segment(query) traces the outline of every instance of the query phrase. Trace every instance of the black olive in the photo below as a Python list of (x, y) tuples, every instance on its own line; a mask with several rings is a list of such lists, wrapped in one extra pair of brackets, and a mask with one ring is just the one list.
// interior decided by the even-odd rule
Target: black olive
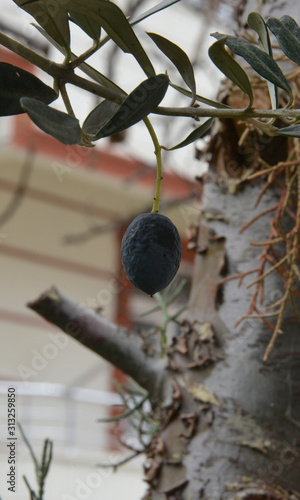
[(122, 263), (126, 274), (128, 278), (135, 287), (150, 295), (152, 295), (166, 287), (173, 279), (179, 267), (182, 253), (182, 247), (180, 237), (176, 227), (169, 218), (163, 215), (155, 213), (141, 214), (133, 220), (127, 229), (122, 241), (121, 254)]

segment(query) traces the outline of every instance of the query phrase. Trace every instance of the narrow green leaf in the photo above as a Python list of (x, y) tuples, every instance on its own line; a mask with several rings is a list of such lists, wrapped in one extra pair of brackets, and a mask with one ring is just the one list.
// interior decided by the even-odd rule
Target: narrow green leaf
[[(237, 55), (243, 57), (254, 70), (260, 75), (267, 80), (278, 86), (284, 90), (291, 96), (292, 91), (280, 68), (271, 56), (264, 51), (243, 39), (232, 36), (226, 36), (225, 44)], [(218, 38), (224, 36), (220, 34), (213, 34)]]
[(101, 31), (101, 25), (89, 16), (69, 10), (69, 14), (71, 21), (78, 25), (82, 30), (94, 40), (99, 42)]
[(286, 56), (300, 66), (300, 29), (298, 25), (295, 20), (291, 17), (286, 15), (279, 19), (271, 17), (267, 20), (267, 24), (268, 28), (272, 31), (276, 38), (282, 50)]
[(96, 135), (99, 130), (110, 120), (119, 108), (120, 106), (119, 104), (106, 100), (104, 100), (94, 108), (89, 114), (85, 120), (83, 124), (82, 128), (85, 134), (92, 136)]
[(66, 11), (63, 0), (56, 0), (55, 2), (52, 0), (13, 0), (16, 4), (35, 18), (39, 25), (43, 27), (48, 34), (58, 43), (63, 46), (69, 51), (70, 49), (70, 34), (67, 11)]
[(266, 24), (264, 20), (260, 14), (256, 12), (251, 12), (248, 16), (247, 20), (249, 27), (255, 31), (258, 35), (258, 42), (261, 49), (262, 49), (270, 55), (272, 55), (272, 49), (270, 41), (269, 35)]
[(300, 123), (293, 125), (283, 128), (277, 130), (276, 135), (282, 135), (292, 137), (300, 138)]
[[(196, 97), (196, 101), (198, 101), (215, 108), (225, 108), (229, 109), (232, 107), (223, 103), (206, 98), (197, 94), (196, 93), (195, 99)], [(170, 81), (170, 86), (182, 94), (188, 96), (188, 97), (192, 97), (192, 92), (177, 85), (171, 82)]]
[(134, 25), (140, 22), (154, 14), (158, 12), (167, 8), (181, 0), (163, 0), (154, 7), (148, 10), (131, 21), (130, 22), (131, 25)]
[(18, 5), (28, 11), (56, 42), (65, 47), (67, 42), (69, 48), (69, 38), (68, 11), (77, 14), (87, 16), (104, 29), (109, 37), (125, 52), (133, 55), (144, 71), (147, 76), (155, 76), (155, 71), (147, 54), (143, 48), (132, 27), (121, 9), (115, 4), (110, 1), (104, 0), (64, 0), (14, 0)]
[(209, 55), (212, 61), (225, 75), (228, 78), (240, 88), (244, 92), (248, 95), (249, 99), (249, 103), (248, 107), (252, 106), (253, 100), (253, 95), (251, 85), (247, 75), (240, 65), (234, 60), (226, 50), (224, 46), (227, 40), (226, 36), (221, 35), (222, 37), (209, 48)]
[(192, 98), (194, 102), (196, 93), (196, 86), (194, 72), (193, 67), (187, 54), (178, 46), (169, 40), (157, 34), (148, 32), (147, 33), (161, 51), (170, 59), (177, 69), (181, 75), (183, 79), (192, 92)]
[(190, 133), (186, 138), (186, 139), (181, 142), (175, 146), (174, 146), (170, 148), (163, 148), (168, 150), (169, 151), (175, 150), (186, 146), (194, 142), (198, 139), (202, 137), (209, 129), (212, 125), (214, 118), (211, 118), (205, 121), (205, 122)]
[[(272, 58), (272, 48), (268, 31), (267, 26), (264, 20), (261, 15), (256, 12), (251, 12), (248, 16), (248, 23), (249, 27), (253, 29), (258, 35), (258, 43), (261, 49), (268, 53)], [(268, 88), (271, 101), (272, 109), (278, 109), (278, 95), (277, 86), (268, 80), (267, 81)]]
[(50, 87), (46, 85), (34, 75), (22, 69), (5, 62), (0, 62), (0, 116), (5, 116), (19, 114), (24, 112), (20, 104), (20, 98), (26, 96), (31, 97), (35, 97), (48, 104), (57, 98), (57, 93)]
[(23, 97), (19, 100), (24, 111), (27, 112), (32, 121), (42, 130), (46, 133), (54, 137), (64, 144), (80, 144), (80, 140), (81, 130), (77, 119), (69, 115), (48, 106), (39, 100), (27, 97)]
[(125, 52), (133, 55), (144, 71), (147, 76), (155, 76), (155, 71), (149, 58), (123, 12), (118, 6), (111, 2), (106, 0), (85, 0), (83, 3), (82, 0), (56, 0), (62, 2), (63, 2), (66, 7), (74, 12), (85, 14), (88, 12), (88, 15), (95, 21), (99, 23), (113, 41)]
[(94, 139), (98, 139), (118, 133), (130, 127), (144, 118), (149, 114), (155, 110), (163, 98), (168, 88), (169, 82), (167, 75), (163, 74), (159, 74), (144, 81), (135, 89), (128, 96), (120, 106), (114, 115), (103, 127), (99, 129)]

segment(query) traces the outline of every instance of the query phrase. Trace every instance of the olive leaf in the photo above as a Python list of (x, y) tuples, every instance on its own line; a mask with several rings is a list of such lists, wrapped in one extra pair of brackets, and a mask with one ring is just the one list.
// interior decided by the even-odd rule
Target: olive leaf
[(94, 22), (102, 27), (110, 38), (125, 52), (133, 55), (144, 71), (147, 76), (155, 76), (155, 71), (147, 54), (141, 44), (128, 20), (121, 9), (115, 4), (106, 0), (72, 0), (14, 0), (17, 4), (33, 16), (37, 21), (58, 44), (63, 46), (66, 50), (70, 51), (70, 35), (68, 21), (68, 10), (74, 15), (86, 16)]
[(0, 116), (3, 116), (19, 114), (24, 112), (20, 104), (20, 98), (25, 96), (32, 97), (36, 97), (47, 104), (48, 104), (57, 98), (57, 93), (50, 87), (44, 84), (42, 81), (32, 74), (20, 68), (4, 62), (0, 62)]
[(267, 26), (272, 32), (275, 36), (282, 50), (288, 58), (300, 66), (300, 28), (294, 19), (290, 16), (285, 15), (279, 19), (271, 17), (267, 20)]
[(260, 14), (256, 12), (251, 12), (248, 16), (247, 20), (249, 27), (255, 31), (259, 35), (258, 41), (260, 48), (261, 48), (270, 55), (272, 55), (272, 48), (268, 31), (266, 24), (264, 20)]
[(57, 110), (48, 106), (40, 100), (27, 97), (23, 97), (19, 100), (23, 109), (37, 126), (46, 133), (54, 137), (64, 144), (74, 145), (75, 144), (80, 144), (81, 130), (77, 119), (63, 112)]
[(277, 130), (276, 135), (282, 135), (292, 137), (300, 138), (300, 123), (297, 124), (282, 128)]
[(67, 12), (64, 6), (64, 0), (58, 0), (55, 1), (51, 0), (34, 0), (30, 1), (26, 0), (13, 0), (17, 5), (35, 18), (36, 20), (55, 41), (61, 45), (68, 51), (70, 50), (70, 32)]
[(76, 12), (69, 10), (69, 16), (72, 22), (73, 22), (78, 25), (81, 29), (95, 41), (99, 41), (101, 33), (101, 25), (89, 16)]
[(243, 57), (254, 70), (260, 75), (267, 80), (278, 86), (284, 90), (290, 95), (293, 94), (290, 87), (280, 68), (270, 55), (244, 39), (239, 38), (232, 36), (223, 35), (218, 33), (211, 35), (222, 40), (225, 36), (225, 43), (231, 51), (232, 50), (236, 55)]
[(147, 76), (155, 76), (155, 71), (149, 58), (132, 28), (128, 20), (121, 9), (115, 4), (106, 0), (85, 0), (83, 3), (82, 0), (57, 0), (63, 2), (66, 7), (74, 12), (85, 14), (88, 12), (89, 17), (100, 24), (110, 38), (126, 53), (131, 53), (135, 58)]
[(88, 8), (89, 16), (101, 25), (111, 39), (125, 52), (132, 53), (148, 77), (149, 76), (155, 76), (155, 71), (146, 53), (142, 47), (129, 22), (120, 8), (115, 4), (106, 0), (85, 0), (85, 3), (80, 0), (68, 0), (67, 5), (75, 11), (85, 13)]
[(86, 118), (83, 124), (82, 128), (84, 133), (91, 136), (96, 136), (98, 132), (113, 116), (120, 107), (120, 105), (116, 103), (106, 100), (104, 100), (94, 108), (89, 114)]
[(170, 148), (163, 148), (169, 151), (175, 150), (186, 146), (194, 142), (205, 134), (213, 124), (214, 118), (211, 118), (207, 120), (201, 125), (194, 130), (181, 142), (175, 146), (174, 146)]
[[(251, 107), (253, 102), (253, 95), (251, 85), (247, 75), (240, 65), (236, 62), (233, 58), (226, 50), (224, 46), (226, 42), (228, 37), (221, 35), (221, 38), (216, 41), (209, 49), (209, 55), (212, 61), (225, 75), (228, 78), (240, 88), (243, 92), (247, 94), (249, 98), (249, 102), (248, 107)], [(215, 36), (216, 34), (212, 35)]]
[[(272, 48), (268, 31), (267, 26), (264, 20), (261, 15), (256, 12), (251, 12), (248, 16), (248, 20), (247, 20), (249, 27), (255, 31), (258, 35), (258, 41), (259, 47), (267, 53), (272, 57)], [(267, 83), (271, 101), (272, 109), (278, 109), (278, 95), (277, 86), (268, 80), (267, 79)]]
[[(115, 134), (130, 127), (144, 118), (149, 114), (155, 110), (163, 98), (168, 88), (169, 82), (167, 75), (163, 74), (159, 74), (144, 81), (132, 91), (119, 107), (116, 112), (108, 122), (104, 126), (100, 126), (98, 131), (91, 138), (95, 140)], [(93, 123), (95, 123), (95, 117), (93, 117)]]
[(188, 56), (179, 46), (167, 39), (155, 33), (147, 32), (147, 33), (157, 46), (172, 62), (178, 70), (186, 84), (191, 89), (192, 93), (192, 100), (195, 101), (196, 91), (196, 86), (194, 72), (193, 67)]

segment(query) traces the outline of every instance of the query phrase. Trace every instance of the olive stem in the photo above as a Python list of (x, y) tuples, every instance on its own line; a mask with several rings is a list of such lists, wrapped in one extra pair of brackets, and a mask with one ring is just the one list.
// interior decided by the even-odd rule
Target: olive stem
[(69, 115), (75, 118), (76, 118), (75, 114), (72, 107), (69, 97), (67, 93), (65, 84), (63, 83), (59, 83), (58, 85), (60, 92), (62, 98), (66, 109)]
[(159, 213), (159, 207), (161, 199), (161, 193), (163, 177), (162, 164), (162, 157), (161, 153), (162, 149), (157, 137), (156, 133), (148, 117), (143, 120), (149, 132), (153, 142), (155, 149), (154, 151), (156, 156), (157, 167), (156, 188), (155, 195), (153, 201), (153, 205), (151, 213)]

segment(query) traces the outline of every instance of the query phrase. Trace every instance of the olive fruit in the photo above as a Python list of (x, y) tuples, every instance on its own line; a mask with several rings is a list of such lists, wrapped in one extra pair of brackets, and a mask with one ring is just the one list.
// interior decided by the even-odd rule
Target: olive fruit
[(137, 288), (150, 295), (152, 295), (166, 287), (173, 279), (179, 267), (182, 253), (182, 247), (180, 237), (177, 229), (168, 217), (155, 213), (149, 213), (140, 215), (133, 220), (127, 229), (122, 241), (121, 254), (122, 263), (126, 274), (131, 283)]

